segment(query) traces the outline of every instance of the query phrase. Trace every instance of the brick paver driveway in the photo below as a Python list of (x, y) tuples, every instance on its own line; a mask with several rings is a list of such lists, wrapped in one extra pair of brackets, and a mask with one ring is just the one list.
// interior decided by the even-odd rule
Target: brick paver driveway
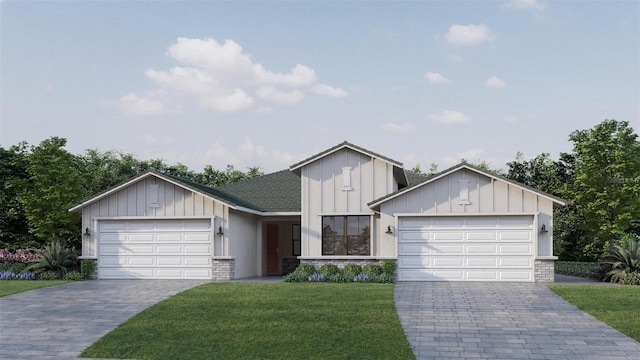
[(0, 298), (0, 359), (74, 359), (87, 347), (121, 323), (141, 311), (165, 298), (206, 282), (195, 280), (91, 280), (71, 283), (44, 288)]
[(400, 320), (417, 359), (439, 359), (444, 358), (475, 359), (484, 358), (519, 359), (640, 359), (640, 343), (611, 328), (562, 299), (543, 285), (514, 283), (488, 283), (400, 282), (394, 286), (394, 295)]

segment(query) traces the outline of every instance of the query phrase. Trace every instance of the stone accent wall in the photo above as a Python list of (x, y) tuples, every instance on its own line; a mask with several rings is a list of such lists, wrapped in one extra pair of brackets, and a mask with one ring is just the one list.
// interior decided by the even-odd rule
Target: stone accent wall
[(214, 258), (212, 261), (212, 280), (217, 281), (226, 281), (235, 279), (235, 259), (231, 258), (218, 259)]
[(536, 259), (534, 262), (534, 282), (539, 283), (554, 283), (554, 268), (555, 260), (551, 259)]
[(350, 263), (354, 263), (363, 266), (370, 263), (379, 264), (381, 260), (377, 259), (356, 259), (352, 260), (348, 259), (303, 259), (299, 262), (304, 263), (311, 264), (318, 269), (324, 264), (329, 263), (337, 265), (341, 270), (346, 265)]

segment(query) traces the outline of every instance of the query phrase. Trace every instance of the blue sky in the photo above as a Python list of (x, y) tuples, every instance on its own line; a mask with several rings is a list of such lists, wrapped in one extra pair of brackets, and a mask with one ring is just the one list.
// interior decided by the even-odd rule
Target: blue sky
[(574, 130), (590, 128), (608, 117), (627, 121), (640, 130), (640, 10), (639, 1), (550, 1), (282, 2), (133, 1), (111, 2), (24, 2), (0, 1), (0, 146), (8, 147), (24, 140), (33, 145), (53, 135), (68, 138), (68, 150), (76, 154), (90, 148), (134, 153), (142, 159), (161, 158), (170, 163), (180, 162), (197, 171), (209, 163), (215, 168), (261, 166), (266, 172), (281, 170), (308, 156), (346, 140), (404, 163), (407, 169), (419, 163), (425, 169), (435, 162), (443, 169), (464, 159), (474, 162), (485, 160), (494, 168), (503, 168), (520, 150), (527, 159), (548, 151), (553, 157), (572, 148), (567, 136)]

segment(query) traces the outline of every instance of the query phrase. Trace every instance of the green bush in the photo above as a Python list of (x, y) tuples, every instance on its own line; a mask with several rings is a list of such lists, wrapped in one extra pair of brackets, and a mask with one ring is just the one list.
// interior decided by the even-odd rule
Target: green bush
[(394, 275), (397, 267), (396, 260), (389, 259), (381, 260), (383, 273), (388, 274), (392, 276)]
[(367, 264), (362, 268), (362, 272), (372, 278), (380, 274), (382, 274), (383, 271), (381, 266), (377, 264), (369, 263), (371, 264)]
[(598, 264), (593, 262), (566, 261), (565, 261), (556, 261), (554, 265), (555, 273), (566, 275), (582, 277), (595, 277), (594, 274), (598, 267)]
[(29, 265), (28, 263), (6, 263), (0, 262), (0, 271), (8, 271), (12, 272), (16, 274), (21, 273), (25, 271)]
[(36, 278), (39, 280), (60, 280), (60, 279), (57, 273), (52, 271), (45, 271), (38, 274), (37, 274)]
[(63, 280), (71, 281), (75, 281), (84, 280), (84, 279), (80, 272), (76, 271), (68, 271), (64, 276)]
[(308, 276), (307, 276), (301, 272), (292, 272), (284, 277), (284, 281), (287, 282), (307, 282), (308, 280)]
[(81, 260), (81, 271), (82, 279), (86, 280), (90, 279), (92, 275), (94, 272), (94, 260), (90, 259), (85, 259)]
[(294, 273), (297, 273), (302, 274), (307, 278), (313, 274), (317, 272), (315, 268), (312, 264), (308, 264), (304, 263), (304, 264), (297, 265), (299, 266), (295, 269)]
[(324, 278), (329, 278), (334, 275), (340, 273), (340, 270), (337, 265), (329, 263), (324, 263), (320, 268), (319, 273), (323, 275)]
[(380, 274), (375, 276), (371, 281), (377, 283), (394, 283), (395, 281), (394, 276), (390, 274), (386, 273), (382, 273)]
[(350, 264), (345, 265), (342, 272), (345, 275), (349, 278), (352, 279), (359, 274), (362, 273), (362, 266), (358, 264), (352, 263), (348, 263)]
[(63, 241), (53, 241), (38, 252), (39, 257), (35, 263), (27, 268), (27, 270), (32, 271), (37, 275), (42, 272), (49, 271), (57, 273), (57, 279), (63, 279), (65, 275), (74, 264), (74, 255), (72, 250), (67, 248)]
[(612, 282), (622, 282), (623, 280), (628, 274), (640, 272), (640, 241), (635, 239), (631, 239), (627, 242), (626, 247), (620, 246), (615, 246), (603, 259), (602, 264), (611, 266), (611, 270), (607, 274), (611, 281)]
[(624, 275), (620, 282), (621, 284), (626, 285), (640, 285), (640, 272), (632, 272)]
[(345, 274), (341, 272), (333, 275), (328, 279), (328, 281), (336, 283), (344, 283), (351, 282), (353, 278), (354, 277), (349, 277)]

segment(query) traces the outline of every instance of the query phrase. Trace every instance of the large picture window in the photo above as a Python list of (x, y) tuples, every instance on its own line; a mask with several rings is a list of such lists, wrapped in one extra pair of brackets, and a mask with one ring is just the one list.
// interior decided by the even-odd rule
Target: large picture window
[(370, 216), (324, 216), (322, 219), (322, 255), (370, 255)]

